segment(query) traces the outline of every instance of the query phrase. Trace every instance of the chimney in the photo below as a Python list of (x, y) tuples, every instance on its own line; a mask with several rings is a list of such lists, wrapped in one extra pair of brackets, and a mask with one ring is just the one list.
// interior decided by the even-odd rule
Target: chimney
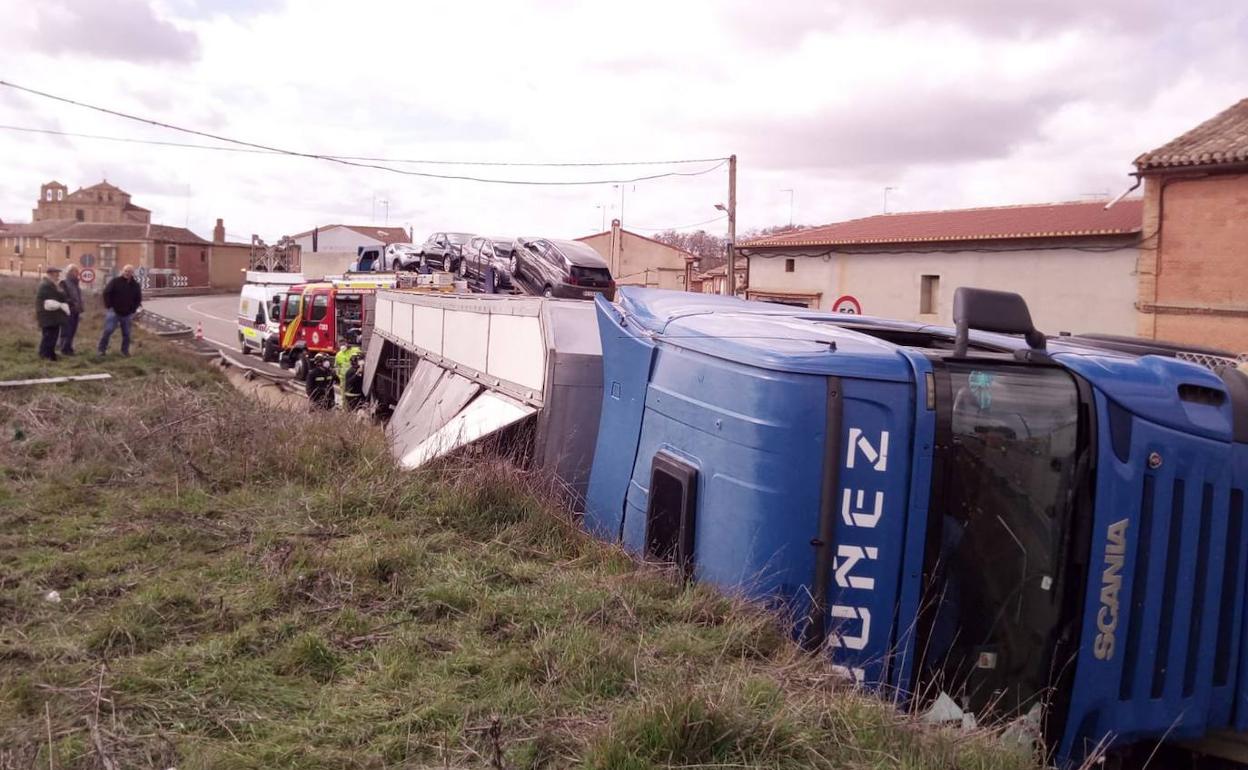
[(223, 244), (225, 241), (225, 230), (222, 218), (217, 218), (213, 233), (213, 242), (217, 244)]

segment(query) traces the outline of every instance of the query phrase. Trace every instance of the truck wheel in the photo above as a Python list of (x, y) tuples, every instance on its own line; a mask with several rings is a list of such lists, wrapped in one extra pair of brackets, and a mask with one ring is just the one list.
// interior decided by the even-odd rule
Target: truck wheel
[(273, 363), (277, 361), (279, 357), (276, 349), (271, 340), (265, 340), (261, 349), (262, 360), (268, 363)]
[(244, 335), (240, 331), (239, 338), (241, 355), (246, 356), (251, 353), (251, 348), (248, 344)]
[(296, 354), (295, 360), (293, 366), (293, 375), (295, 380), (300, 381), (305, 381), (307, 374), (307, 366), (306, 355), (302, 354)]
[(553, 291), (551, 286), (547, 285), (543, 292), (543, 296), (547, 298), (553, 298)]

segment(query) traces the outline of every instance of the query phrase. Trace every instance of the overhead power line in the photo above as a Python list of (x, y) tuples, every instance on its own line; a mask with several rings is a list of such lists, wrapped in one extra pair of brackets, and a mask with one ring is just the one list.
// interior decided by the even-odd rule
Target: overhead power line
[(632, 229), (656, 231), (677, 230), (708, 224), (726, 219), (726, 213), (700, 222), (679, 225), (658, 227), (642, 226), (629, 224), (628, 228)]
[[(679, 159), (671, 160), (602, 162), (534, 162), (478, 161), (417, 159), (346, 155), (319, 153), (329, 159), (400, 163), (418, 165), (505, 167), (547, 167), (551, 168), (648, 166), (679, 165), (721, 161), (725, 158)], [(282, 155), (287, 154), (276, 150), (257, 149), (246, 147), (234, 147), (82, 133), (43, 128), (0, 124), (0, 130), (116, 142), (250, 154)]]
[[(362, 159), (291, 150), (184, 127), (60, 96), (0, 79), (0, 85), (40, 97), (136, 122), (227, 143), (259, 152), (318, 160), (353, 167), (384, 171), (407, 176), (495, 184), (534, 186), (579, 186), (633, 183), (673, 177), (690, 177), (703, 175), (716, 170), (727, 163), (728, 159), (689, 160), (688, 162), (716, 162), (713, 166), (695, 171), (670, 171), (622, 179), (572, 180), (524, 180), (491, 178), (416, 171), (382, 165)], [(149, 140), (129, 139), (124, 141), (143, 144), (176, 145), (172, 143)], [(195, 145), (196, 148), (226, 150), (235, 148), (218, 148), (206, 145)], [(38, 129), (37, 133), (50, 133), (51, 129)], [(634, 165), (646, 162), (629, 162)], [(483, 161), (476, 164), (486, 165)]]

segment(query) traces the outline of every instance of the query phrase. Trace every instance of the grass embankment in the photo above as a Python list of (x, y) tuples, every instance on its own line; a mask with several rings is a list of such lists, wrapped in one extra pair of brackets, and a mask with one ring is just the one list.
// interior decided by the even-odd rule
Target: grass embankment
[[(415, 474), (396, 471), (379, 432), (341, 415), (266, 414), (189, 356), (148, 336), (133, 359), (28, 366), (23, 375), (72, 369), (112, 371), (115, 381), (0, 393), (0, 766), (133, 768), (412, 767), (423, 765), (645, 767), (661, 765), (954, 768), (1030, 767), (1029, 757), (993, 744), (989, 735), (962, 735), (918, 727), (890, 707), (845, 689), (822, 661), (798, 653), (772, 617), (701, 587), (688, 587), (580, 534), (523, 476), (499, 464)], [(0, 291), (0, 367), (35, 357), (28, 285)], [(88, 319), (84, 341), (97, 332), (99, 319)]]

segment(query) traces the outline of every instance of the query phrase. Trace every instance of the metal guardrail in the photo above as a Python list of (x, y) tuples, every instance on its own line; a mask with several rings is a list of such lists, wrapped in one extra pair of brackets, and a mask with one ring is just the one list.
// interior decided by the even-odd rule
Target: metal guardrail
[(163, 338), (189, 338), (193, 336), (194, 330), (186, 323), (143, 309), (139, 314), (136, 319), (141, 326)]

